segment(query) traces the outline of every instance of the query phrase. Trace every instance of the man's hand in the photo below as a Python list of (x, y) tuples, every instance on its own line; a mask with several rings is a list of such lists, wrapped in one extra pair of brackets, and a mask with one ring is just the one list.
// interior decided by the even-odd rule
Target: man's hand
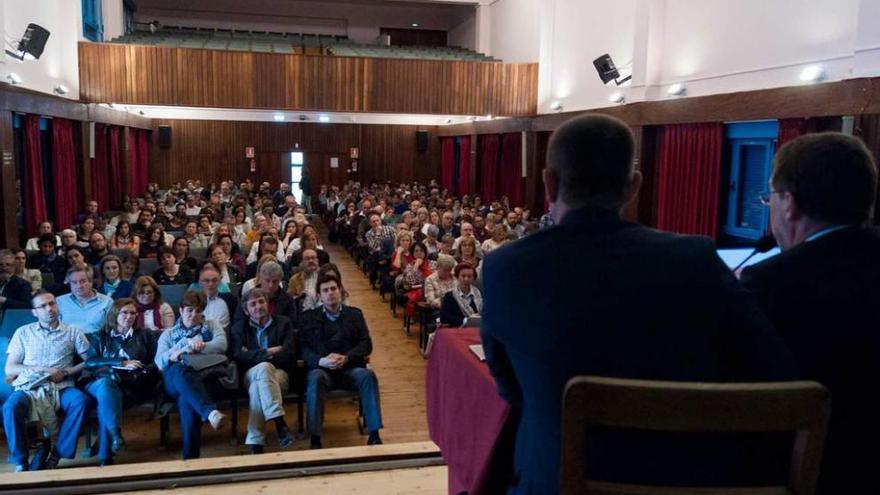
[(67, 378), (68, 375), (63, 370), (59, 369), (50, 368), (50, 380), (55, 383), (57, 383)]
[(125, 360), (121, 363), (123, 367), (129, 367), (139, 369), (144, 367), (143, 363), (142, 363), (138, 360)]
[(279, 353), (283, 350), (283, 346), (274, 346), (266, 349), (267, 353), (270, 357), (275, 355)]
[(174, 362), (179, 362), (181, 355), (185, 352), (181, 349), (179, 349), (172, 352), (169, 357), (169, 361)]

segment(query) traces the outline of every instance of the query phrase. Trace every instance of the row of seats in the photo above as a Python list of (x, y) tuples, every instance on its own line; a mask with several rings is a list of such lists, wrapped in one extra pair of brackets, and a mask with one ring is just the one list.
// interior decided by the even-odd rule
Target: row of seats
[(259, 52), (266, 53), (351, 56), (360, 57), (422, 59), (444, 60), (499, 61), (492, 57), (459, 47), (428, 46), (390, 46), (362, 44), (354, 42), (343, 36), (269, 32), (261, 32), (191, 28), (180, 27), (178, 28), (164, 28), (154, 33), (147, 31), (138, 31), (115, 38), (110, 42), (119, 43), (169, 47)]

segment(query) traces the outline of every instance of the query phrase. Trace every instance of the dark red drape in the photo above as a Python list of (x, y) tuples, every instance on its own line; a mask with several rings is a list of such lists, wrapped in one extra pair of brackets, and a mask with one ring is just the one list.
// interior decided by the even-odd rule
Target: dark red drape
[(128, 140), (130, 169), (129, 186), (130, 195), (134, 197), (143, 194), (147, 186), (147, 130), (129, 128)]
[(459, 151), (458, 187), (457, 192), (457, 196), (462, 196), (470, 193), (471, 149), (469, 136), (464, 136), (460, 138)]
[(500, 136), (497, 134), (486, 134), (478, 136), (478, 140), (480, 151), (480, 160), (479, 164), (480, 172), (480, 190), (482, 197), (483, 203), (489, 203), (494, 200), (497, 195), (498, 185), (499, 159), (499, 146)]
[(109, 157), (108, 161), (109, 177), (109, 182), (113, 186), (109, 188), (110, 203), (109, 205), (110, 209), (118, 209), (122, 207), (124, 196), (123, 178), (120, 157), (121, 128), (117, 126), (110, 126), (109, 135)]
[(37, 224), (48, 219), (45, 194), (43, 186), (42, 161), (39, 122), (41, 118), (37, 115), (26, 115), (24, 120), (25, 138), (25, 147), (24, 180), (22, 186), (24, 198), (24, 212), (25, 232), (28, 237), (36, 236)]
[(777, 143), (777, 149), (789, 141), (794, 139), (804, 134), (816, 132), (816, 120), (803, 118), (792, 118), (788, 119), (779, 119), (779, 133)]
[(79, 208), (78, 200), (79, 194), (77, 186), (76, 156), (73, 133), (73, 122), (67, 119), (55, 118), (52, 123), (52, 193), (55, 197), (54, 206), (54, 217), (56, 224), (59, 228), (65, 228), (73, 224)]
[(721, 157), (723, 138), (723, 125), (719, 123), (699, 123), (662, 126), (660, 130), (660, 141), (657, 194), (657, 225), (659, 229), (681, 233), (706, 235), (715, 238), (718, 232), (719, 216)]
[(108, 144), (106, 136), (106, 129), (105, 125), (96, 123), (94, 127), (94, 149), (95, 155), (91, 163), (92, 199), (97, 201), (101, 210), (105, 210), (109, 208), (110, 202), (110, 198), (108, 156)]
[(500, 174), (501, 174), (500, 191), (497, 191), (498, 196), (503, 195), (507, 195), (510, 201), (511, 207), (523, 205), (524, 199), (524, 189), (522, 175), (522, 137), (521, 133), (507, 133), (502, 135), (501, 140)]
[(443, 137), (441, 140), (441, 187), (446, 189), (452, 192), (454, 189), (454, 172), (455, 168), (454, 149), (455, 146), (454, 137)]

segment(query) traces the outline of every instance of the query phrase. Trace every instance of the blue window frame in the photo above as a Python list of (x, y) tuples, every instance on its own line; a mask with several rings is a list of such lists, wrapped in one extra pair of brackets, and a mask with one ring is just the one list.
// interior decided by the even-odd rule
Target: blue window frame
[(727, 218), (723, 227), (724, 234), (734, 237), (749, 240), (760, 239), (769, 229), (769, 210), (760, 202), (759, 194), (767, 189), (778, 132), (778, 121), (762, 121), (727, 124), (725, 132), (730, 148), (730, 175)]
[(82, 0), (82, 13), (83, 35), (86, 39), (97, 42), (103, 41), (103, 27), (102, 0)]

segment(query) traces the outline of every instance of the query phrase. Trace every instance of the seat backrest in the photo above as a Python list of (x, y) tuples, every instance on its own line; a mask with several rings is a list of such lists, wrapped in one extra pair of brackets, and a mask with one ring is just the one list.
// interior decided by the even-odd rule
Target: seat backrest
[(161, 285), (160, 289), (163, 301), (170, 305), (179, 307), (182, 300), (182, 297), (189, 285), (180, 284), (178, 285)]
[[(671, 493), (682, 494), (715, 493), (748, 494), (791, 493), (797, 495), (811, 495), (815, 492), (830, 411), (830, 392), (819, 383), (806, 381), (765, 383), (715, 383), (669, 382), (582, 376), (570, 379), (565, 388), (563, 400), (561, 468), (561, 494), (626, 494)], [(641, 486), (591, 481), (584, 468), (589, 425), (658, 432), (723, 433), (750, 432), (796, 432), (788, 486), (774, 491), (761, 486), (751, 491), (747, 488), (696, 488)]]
[(140, 263), (139, 269), (141, 275), (152, 276), (154, 272), (159, 268), (159, 264), (157, 259), (149, 258), (141, 258)]
[(55, 282), (55, 277), (53, 272), (41, 272), (42, 280), (41, 284), (42, 288), (47, 289), (52, 286)]
[(197, 261), (200, 262), (205, 260), (207, 253), (207, 247), (191, 247), (189, 251), (189, 255)]
[(4, 401), (13, 391), (12, 387), (6, 383), (5, 367), (7, 359), (7, 351), (10, 340), (18, 328), (26, 324), (37, 321), (30, 309), (14, 309), (3, 311), (0, 315), (0, 372), (3, 378), (0, 382), (0, 403), (6, 402)]

